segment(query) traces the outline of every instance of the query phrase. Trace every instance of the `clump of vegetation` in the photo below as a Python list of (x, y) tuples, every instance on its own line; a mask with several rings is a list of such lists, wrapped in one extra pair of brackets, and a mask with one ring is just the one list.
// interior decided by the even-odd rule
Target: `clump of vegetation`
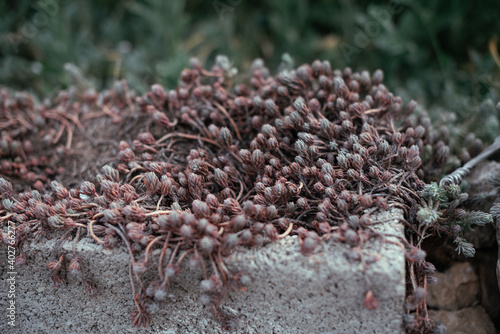
[[(426, 317), (425, 288), (434, 270), (420, 247), (422, 240), (433, 233), (442, 232), (455, 238), (460, 252), (473, 255), (469, 245), (460, 238), (460, 232), (472, 223), (481, 224), (491, 219), (487, 215), (467, 212), (457, 207), (466, 198), (456, 186), (425, 185), (425, 177), (438, 178), (450, 151), (424, 112), (415, 114), (417, 104), (413, 101), (405, 103), (383, 85), (383, 72), (354, 72), (349, 68), (334, 71), (328, 61), (318, 61), (272, 75), (261, 60), (254, 60), (246, 83), (234, 84), (234, 71), (227, 57), (218, 56), (211, 70), (205, 70), (196, 59), (191, 59), (189, 69), (182, 70), (177, 88), (167, 91), (156, 83), (145, 95), (137, 96), (123, 81), (117, 82), (111, 90), (98, 93), (81, 85), (59, 93), (56, 98), (38, 103), (28, 94), (2, 91), (0, 95), (1, 159), (2, 224), (10, 220), (16, 224), (17, 265), (25, 264), (24, 248), (29, 242), (45, 238), (72, 239), (75, 244), (85, 232), (98, 243), (107, 248), (125, 247), (130, 257), (130, 280), (136, 308), (131, 314), (133, 324), (144, 327), (149, 321), (149, 304), (165, 300), (169, 285), (185, 264), (203, 271), (200, 301), (209, 307), (225, 328), (232, 328), (237, 321), (220, 307), (227, 290), (247, 284), (252, 273), (231, 272), (225, 265), (225, 259), (237, 246), (252, 247), (297, 234), (304, 255), (313, 253), (319, 241), (326, 238), (355, 247), (381, 235), (371, 229), (371, 214), (394, 206), (404, 211), (407, 237), (401, 240), (408, 261), (407, 324), (409, 331), (431, 331), (436, 326)], [(65, 284), (67, 271), (77, 274), (83, 269), (76, 252), (64, 271), (66, 256), (59, 247), (47, 267), (56, 286)], [(156, 273), (154, 279), (146, 280), (147, 273)], [(162, 250), (153, 260), (154, 249)]]
[(416, 218), (419, 224), (427, 228), (432, 225), (436, 231), (443, 233), (448, 236), (455, 238), (454, 242), (457, 244), (457, 253), (462, 253), (467, 257), (472, 257), (476, 254), (472, 244), (466, 242), (462, 236), (462, 232), (469, 230), (473, 225), (483, 226), (488, 223), (493, 223), (493, 218), (490, 214), (478, 211), (467, 212), (459, 207), (463, 203), (468, 199), (467, 193), (462, 193), (460, 187), (454, 184), (446, 186), (438, 186), (435, 182), (425, 187), (421, 194), (423, 201)]

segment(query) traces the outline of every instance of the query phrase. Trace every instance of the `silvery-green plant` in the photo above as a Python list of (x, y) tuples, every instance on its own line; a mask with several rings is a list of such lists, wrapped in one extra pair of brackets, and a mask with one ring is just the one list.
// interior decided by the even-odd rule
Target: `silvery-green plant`
[(482, 226), (493, 222), (493, 215), (478, 211), (472, 211), (468, 212), (458, 206), (466, 201), (468, 197), (467, 193), (462, 193), (460, 187), (454, 183), (449, 185), (443, 184), (439, 185), (434, 182), (425, 187), (420, 193), (422, 197), (422, 202), (416, 214), (416, 219), (420, 227), (424, 232), (433, 230), (438, 233), (442, 232), (452, 238), (457, 245), (456, 251), (461, 254), (467, 257), (472, 257), (476, 254), (472, 244), (468, 243), (463, 237), (463, 232), (470, 229), (474, 225)]

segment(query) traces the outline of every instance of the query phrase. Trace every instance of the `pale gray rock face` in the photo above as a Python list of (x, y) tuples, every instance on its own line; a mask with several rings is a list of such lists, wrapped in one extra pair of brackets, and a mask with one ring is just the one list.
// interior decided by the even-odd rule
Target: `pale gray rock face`
[(497, 259), (498, 261), (498, 252), (494, 249), (486, 251), (481, 251), (477, 253), (474, 259), (474, 266), (476, 267), (479, 278), (480, 286), (480, 302), (484, 309), (491, 319), (498, 319), (492, 321), (500, 321), (500, 290), (498, 286), (499, 279), (497, 279), (496, 270), (498, 266)]
[[(222, 304), (225, 310), (235, 313), (239, 321), (236, 333), (372, 333), (376, 332), (403, 333), (403, 307), (405, 296), (405, 262), (403, 249), (393, 243), (382, 242), (379, 237), (371, 240), (359, 249), (331, 241), (321, 242), (314, 254), (307, 256), (302, 255), (297, 237), (289, 237), (259, 248), (239, 249), (226, 260), (230, 269), (247, 273), (251, 280), (246, 289), (229, 292)], [(46, 264), (53, 259), (53, 241), (29, 245), (26, 249), (27, 264), (16, 272), (16, 327), (9, 327), (3, 318), (0, 322), (0, 333), (179, 333), (224, 333), (210, 311), (199, 302), (202, 273), (184, 268), (172, 282), (164, 301), (152, 306), (152, 321), (148, 327), (139, 329), (132, 326), (129, 315), (134, 309), (128, 274), (128, 255), (123, 249), (105, 250), (86, 237), (77, 244), (77, 252), (83, 260), (81, 273), (77, 275), (68, 274), (68, 285), (64, 288), (54, 288)], [(385, 223), (376, 226), (379, 232), (403, 237), (403, 228), (399, 221), (402, 217), (401, 211), (394, 210), (373, 217)], [(85, 277), (93, 277), (99, 294), (92, 297), (85, 292), (84, 281)], [(379, 303), (376, 309), (370, 310), (364, 307), (365, 296), (370, 289)], [(2, 260), (0, 264), (0, 277), (5, 281), (8, 269)], [(65, 243), (62, 247), (70, 260), (73, 248), (72, 243)], [(4, 288), (0, 292), (3, 310), (7, 297)], [(398, 241), (394, 236), (387, 240)]]
[(500, 288), (500, 220), (497, 220), (496, 223), (496, 234), (498, 246), (498, 257), (496, 271), (498, 282), (499, 290)]
[[(498, 194), (498, 190), (489, 182), (489, 178), (492, 174), (496, 174), (500, 173), (500, 163), (493, 161), (484, 161), (474, 168), (466, 180), (469, 185), (468, 193), (470, 201), (474, 204), (469, 208), (472, 210), (489, 212), (491, 207), (497, 198)], [(471, 230), (464, 233), (464, 236), (467, 241), (473, 244), (476, 249), (487, 248), (493, 247), (496, 243), (495, 236), (495, 226), (489, 224), (485, 226), (474, 226)]]
[(472, 333), (479, 334), (493, 334), (497, 333), (495, 327), (482, 306), (474, 306), (476, 307), (465, 308), (457, 311), (435, 310), (429, 310), (429, 317), (435, 321), (440, 321), (448, 328), (446, 333), (461, 334), (468, 334)]
[(436, 273), (437, 280), (437, 284), (428, 286), (427, 295), (427, 305), (432, 308), (448, 310), (456, 310), (472, 306), (479, 300), (480, 284), (479, 279), (472, 265), (468, 262), (456, 263), (449, 269), (442, 273)]
[[(493, 161), (484, 161), (474, 168), (466, 180), (470, 188), (468, 191), (471, 199), (474, 199), (474, 210), (481, 210), (485, 212), (489, 212), (491, 207), (495, 202), (500, 201), (500, 192), (489, 181), (489, 177), (500, 173), (500, 163)], [(483, 227), (475, 227), (465, 235), (466, 239), (473, 244), (475, 248), (479, 249), (483, 248), (490, 249), (494, 248), (495, 244), (498, 244), (498, 255), (496, 269), (499, 290), (500, 288), (500, 222), (496, 221), (496, 226), (489, 224)], [(499, 294), (498, 289), (494, 295)], [(488, 271), (488, 269), (483, 269), (483, 271)], [(494, 312), (498, 312), (496, 307)], [(489, 312), (493, 312), (491, 309)]]

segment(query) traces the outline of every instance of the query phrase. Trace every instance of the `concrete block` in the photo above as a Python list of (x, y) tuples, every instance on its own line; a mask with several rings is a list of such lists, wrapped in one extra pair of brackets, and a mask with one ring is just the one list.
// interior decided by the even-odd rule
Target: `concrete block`
[[(227, 259), (228, 268), (245, 271), (252, 280), (246, 291), (231, 291), (223, 302), (224, 307), (237, 313), (240, 322), (234, 333), (403, 333), (403, 307), (405, 296), (405, 262), (403, 249), (394, 243), (383, 242), (378, 238), (371, 239), (359, 249), (331, 241), (322, 242), (313, 255), (305, 256), (300, 253), (298, 239), (292, 236), (259, 248), (241, 248)], [(128, 256), (124, 249), (105, 250), (86, 238), (77, 243), (77, 252), (83, 259), (81, 277), (68, 275), (68, 285), (64, 288), (54, 288), (46, 264), (53, 259), (52, 251), (53, 241), (29, 245), (26, 250), (27, 264), (16, 272), (16, 327), (9, 326), (4, 315), (0, 321), (0, 333), (155, 333), (159, 334), (192, 333), (224, 333), (207, 306), (199, 304), (199, 283), (203, 274), (185, 268), (172, 282), (166, 301), (158, 304), (149, 327), (138, 329), (132, 326), (128, 316), (134, 309), (128, 274)], [(396, 209), (371, 217), (379, 223), (374, 228), (385, 234), (403, 236), (402, 213)], [(7, 272), (5, 247), (2, 247), (0, 266), (1, 287), (0, 298), (3, 314), (9, 300), (6, 287)], [(86, 275), (94, 278), (99, 294), (91, 298), (85, 291), (83, 279)], [(365, 294), (371, 289), (379, 302), (377, 309), (369, 310), (364, 307)], [(73, 243), (65, 243), (63, 247), (68, 254), (72, 253)], [(386, 239), (398, 241), (394, 236)]]

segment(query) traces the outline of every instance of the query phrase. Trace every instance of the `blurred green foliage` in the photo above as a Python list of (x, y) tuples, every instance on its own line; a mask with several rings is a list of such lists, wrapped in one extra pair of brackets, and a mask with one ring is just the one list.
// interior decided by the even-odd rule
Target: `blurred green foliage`
[(500, 98), (500, 62), (496, 63), (490, 48), (498, 50), (494, 42), (500, 32), (500, 4), (497, 0), (444, 2), (428, 0), (377, 1), (321, 0), (314, 1), (296, 0), (265, 1), (231, 0), (183, 0), (173, 1), (151, 0), (127, 0), (118, 2), (109, 0), (19, 0), (0, 3), (0, 85), (31, 91), (41, 96), (70, 85), (70, 78), (64, 71), (64, 63), (75, 63), (98, 90), (109, 86), (118, 78), (125, 78), (131, 87), (142, 92), (156, 81), (173, 88), (182, 69), (186, 67), (190, 57), (195, 56), (203, 63), (211, 64), (217, 54), (226, 54), (237, 67), (245, 71), (255, 57), (262, 57), (272, 69), (277, 69), (285, 52), (290, 54), (297, 65), (317, 59), (329, 59), (335, 69), (351, 66), (354, 70), (383, 68), (387, 86), (408, 100), (412, 98), (432, 108), (432, 117), (443, 123), (453, 120), (462, 125), (451, 132), (462, 137), (470, 129), (487, 126), (480, 134), (485, 141), (500, 133), (499, 118), (495, 105)]

